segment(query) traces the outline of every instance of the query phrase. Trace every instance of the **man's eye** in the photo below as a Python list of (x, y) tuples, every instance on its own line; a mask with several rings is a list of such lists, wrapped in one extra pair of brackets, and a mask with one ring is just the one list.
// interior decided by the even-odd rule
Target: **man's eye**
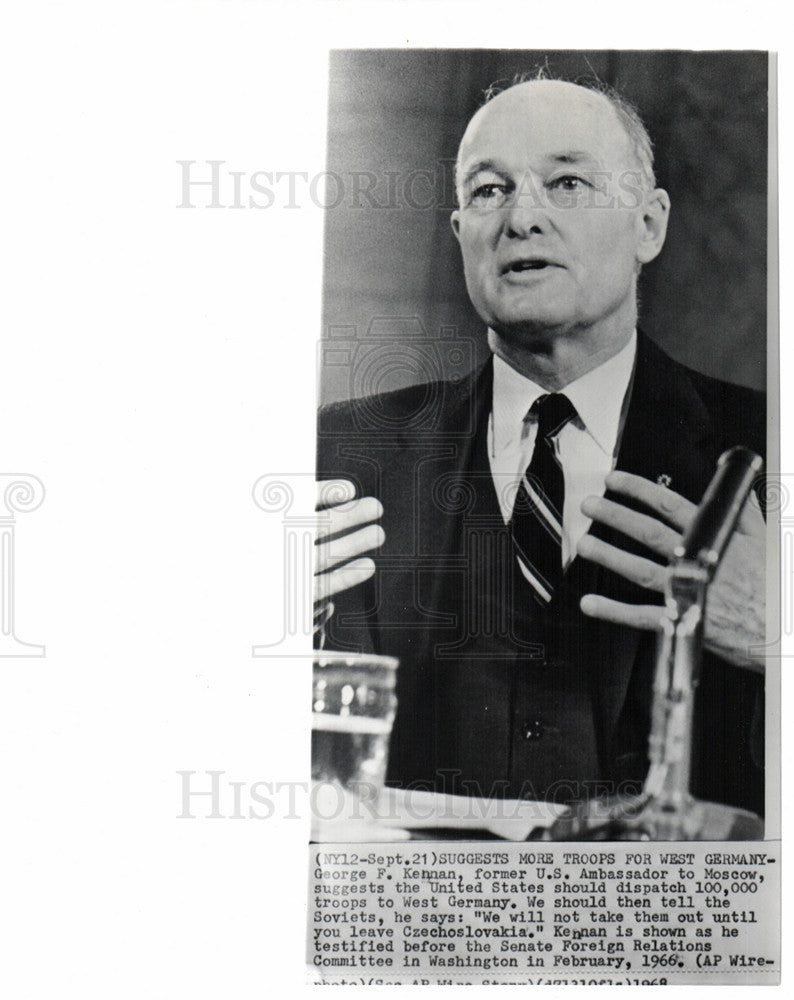
[(496, 183), (487, 183), (479, 185), (472, 191), (470, 200), (472, 204), (491, 207), (498, 207), (504, 203), (507, 193), (507, 185)]
[(550, 204), (558, 208), (572, 208), (581, 207), (586, 204), (593, 187), (591, 183), (579, 175), (563, 175), (550, 179), (547, 183)]
[(581, 177), (574, 175), (563, 175), (552, 180), (549, 185), (552, 190), (560, 190), (573, 192), (581, 190), (591, 185)]

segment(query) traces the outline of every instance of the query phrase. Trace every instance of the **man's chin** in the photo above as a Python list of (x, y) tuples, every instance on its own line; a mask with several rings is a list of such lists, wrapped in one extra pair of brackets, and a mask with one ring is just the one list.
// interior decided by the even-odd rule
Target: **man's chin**
[(572, 313), (571, 304), (559, 301), (559, 297), (524, 294), (519, 295), (503, 296), (492, 304), (496, 307), (489, 311), (491, 316), (484, 316), (490, 328), (495, 330), (503, 336), (536, 338), (549, 332), (553, 333), (559, 329), (564, 329), (575, 322), (576, 318)]
[(550, 313), (543, 315), (502, 317), (489, 323), (489, 337), (492, 332), (505, 342), (527, 347), (539, 347), (564, 335), (572, 326), (570, 320), (566, 321), (564, 317)]

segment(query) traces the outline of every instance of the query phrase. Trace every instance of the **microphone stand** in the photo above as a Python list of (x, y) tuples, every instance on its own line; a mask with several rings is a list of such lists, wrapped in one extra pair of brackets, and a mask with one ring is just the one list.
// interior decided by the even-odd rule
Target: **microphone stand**
[(701, 660), (704, 610), (709, 586), (755, 479), (763, 464), (759, 456), (739, 446), (724, 453), (690, 528), (676, 549), (667, 571), (664, 615), (662, 621), (654, 686), (649, 747), (650, 766), (642, 791), (637, 795), (625, 795), (573, 803), (541, 838), (549, 840), (704, 840), (761, 839), (764, 833), (761, 819), (741, 809), (695, 799), (689, 791), (692, 745), (693, 707)]

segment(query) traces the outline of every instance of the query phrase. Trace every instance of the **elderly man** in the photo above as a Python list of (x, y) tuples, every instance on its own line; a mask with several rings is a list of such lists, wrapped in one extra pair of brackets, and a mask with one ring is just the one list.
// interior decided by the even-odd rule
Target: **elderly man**
[[(397, 714), (390, 753), (389, 781), (450, 792), (563, 800), (640, 784), (645, 774), (655, 645), (665, 562), (689, 522), (723, 450), (738, 443), (764, 453), (764, 405), (757, 393), (705, 377), (676, 364), (637, 330), (637, 275), (663, 249), (670, 205), (667, 193), (655, 186), (650, 140), (634, 110), (616, 95), (560, 81), (534, 80), (504, 89), (473, 115), (458, 155), (458, 206), (450, 219), (462, 252), (468, 294), (486, 329), (492, 357), (482, 370), (457, 383), (436, 383), (329, 407), (321, 413), (318, 443), (322, 517), (316, 575), (319, 614), (327, 619), (328, 646), (385, 652), (400, 657)], [(762, 679), (752, 651), (764, 641), (764, 521), (752, 497), (710, 593), (705, 633), (707, 650), (696, 712), (693, 790), (701, 797), (763, 810), (760, 743)]]

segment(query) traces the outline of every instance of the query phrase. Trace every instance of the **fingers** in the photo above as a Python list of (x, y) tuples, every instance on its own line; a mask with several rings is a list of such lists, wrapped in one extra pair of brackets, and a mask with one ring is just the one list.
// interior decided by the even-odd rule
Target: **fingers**
[(328, 623), (333, 614), (335, 608), (333, 602), (326, 598), (315, 603), (313, 619), (313, 634), (321, 636), (321, 644), (324, 644), (325, 638), (325, 630)]
[(317, 521), (314, 580), (315, 620), (328, 621), (334, 605), (327, 603), (330, 597), (359, 584), (370, 578), (375, 573), (375, 563), (367, 555), (380, 547), (385, 540), (385, 533), (377, 521), (383, 514), (382, 504), (374, 497), (355, 498), (356, 486), (348, 480), (328, 480), (317, 483)]
[[(682, 532), (687, 529), (697, 510), (697, 506), (671, 490), (636, 475), (615, 470), (606, 477), (606, 484), (609, 490), (638, 500), (657, 512)], [(743, 508), (737, 527), (738, 532), (757, 537), (765, 534), (765, 523), (755, 491), (751, 491)]]
[(333, 614), (335, 608), (333, 602), (327, 599), (322, 599), (314, 604), (313, 619), (315, 630), (325, 625)]
[(366, 497), (361, 499), (349, 501), (333, 507), (329, 507), (318, 511), (316, 539), (318, 543), (335, 536), (350, 532), (362, 525), (378, 520), (383, 515), (383, 507), (378, 499), (371, 497)]
[(648, 590), (663, 592), (665, 584), (665, 567), (645, 558), (629, 554), (590, 535), (585, 535), (576, 546), (579, 555), (611, 570), (626, 579)]
[[(657, 514), (659, 518), (632, 510), (620, 503), (603, 497), (590, 496), (582, 504), (582, 512), (592, 519), (642, 544), (651, 551), (669, 560), (681, 537), (674, 527), (685, 530), (695, 513), (695, 506), (674, 492), (633, 474), (614, 471), (606, 479), (606, 486), (612, 492), (639, 502)], [(663, 592), (666, 580), (666, 569), (652, 560), (626, 552), (587, 533), (577, 544), (578, 554), (612, 571), (628, 581), (648, 590)], [(655, 605), (631, 605), (593, 594), (582, 597), (580, 608), (585, 615), (621, 625), (644, 630), (658, 630), (662, 609)]]
[(315, 573), (322, 573), (380, 547), (385, 539), (385, 533), (379, 524), (369, 524), (363, 528), (330, 540), (318, 541), (315, 547)]
[(315, 603), (325, 600), (339, 593), (365, 581), (374, 575), (375, 569), (374, 561), (370, 558), (360, 558), (330, 572), (314, 575), (314, 597)]
[(643, 630), (650, 631), (659, 629), (664, 608), (653, 605), (630, 605), (619, 602), (594, 594), (587, 594), (580, 600), (580, 608), (585, 615), (606, 621)]
[(617, 530), (643, 544), (653, 551), (667, 558), (671, 556), (675, 547), (680, 540), (680, 535), (661, 521), (647, 515), (639, 513), (605, 498), (592, 496), (585, 499), (581, 506), (582, 512), (592, 519)]
[(654, 483), (642, 477), (616, 470), (610, 473), (606, 478), (606, 485), (609, 490), (639, 501), (659, 514), (681, 531), (688, 527), (696, 511), (696, 505), (669, 489)]
[[(764, 612), (752, 613), (758, 592), (763, 591), (763, 543), (765, 536), (765, 523), (755, 496), (750, 494), (740, 517), (737, 533), (731, 540), (712, 586), (706, 610), (706, 645), (736, 664), (736, 650), (749, 648), (756, 633), (763, 636), (763, 624), (751, 629), (747, 621), (764, 623)], [(640, 502), (651, 511), (650, 515), (636, 512), (603, 497), (588, 497), (582, 504), (583, 514), (642, 544), (669, 561), (681, 537), (691, 523), (698, 507), (673, 491), (637, 476), (622, 472), (613, 472), (606, 479), (607, 488), (614, 493)], [(576, 548), (579, 554), (640, 587), (663, 593), (667, 573), (666, 568), (649, 559), (627, 553), (588, 534), (583, 537)], [(631, 605), (589, 593), (579, 603), (584, 615), (616, 624), (642, 630), (659, 630), (664, 608), (654, 605)]]
[(316, 506), (318, 510), (337, 505), (354, 499), (356, 494), (356, 487), (351, 481), (341, 480), (325, 480), (316, 482), (317, 496)]

